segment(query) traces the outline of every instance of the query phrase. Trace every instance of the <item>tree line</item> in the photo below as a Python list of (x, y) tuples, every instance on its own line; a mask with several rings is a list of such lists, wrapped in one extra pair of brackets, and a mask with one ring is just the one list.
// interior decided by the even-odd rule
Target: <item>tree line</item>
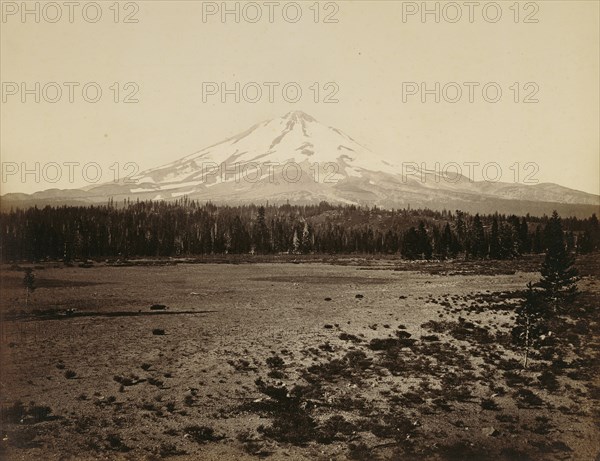
[[(442, 259), (451, 258), (510, 259), (523, 254), (544, 252), (549, 244), (548, 217), (504, 215), (473, 215), (460, 211), (418, 209), (385, 210), (375, 207), (362, 207), (351, 205), (333, 205), (323, 202), (317, 205), (273, 205), (219, 206), (183, 198), (174, 202), (128, 201), (116, 204), (112, 201), (100, 206), (47, 206), (43, 208), (14, 209), (0, 214), (1, 250), (2, 261), (26, 261), (91, 259), (109, 257), (171, 257), (216, 254), (399, 254), (408, 259)], [(600, 249), (600, 231), (597, 216), (585, 219), (567, 218), (562, 221), (565, 232), (565, 246), (571, 252), (588, 253)]]

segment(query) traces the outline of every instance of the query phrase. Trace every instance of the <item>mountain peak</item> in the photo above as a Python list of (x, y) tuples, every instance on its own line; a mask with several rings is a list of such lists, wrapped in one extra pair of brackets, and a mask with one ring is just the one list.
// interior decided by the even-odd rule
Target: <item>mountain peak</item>
[(282, 118), (295, 121), (302, 121), (313, 122), (317, 120), (313, 118), (313, 117), (300, 110), (294, 110), (296, 111), (291, 111), (284, 115)]

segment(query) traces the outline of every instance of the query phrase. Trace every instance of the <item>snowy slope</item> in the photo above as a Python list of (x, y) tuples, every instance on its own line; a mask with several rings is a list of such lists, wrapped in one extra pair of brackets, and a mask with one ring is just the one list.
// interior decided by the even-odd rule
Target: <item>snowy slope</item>
[(576, 206), (585, 205), (587, 210), (597, 211), (600, 201), (600, 197), (552, 184), (529, 185), (495, 182), (473, 182), (461, 175), (457, 181), (435, 180), (433, 172), (423, 172), (424, 180), (417, 175), (402, 177), (401, 165), (392, 165), (338, 129), (323, 124), (301, 111), (292, 111), (281, 117), (259, 123), (239, 134), (187, 156), (159, 167), (144, 171), (133, 178), (134, 183), (109, 183), (79, 191), (46, 191), (23, 197), (19, 194), (7, 195), (4, 200), (20, 202), (29, 201), (43, 203), (60, 201), (61, 196), (70, 201), (89, 202), (104, 202), (109, 196), (119, 201), (125, 198), (145, 200), (170, 200), (188, 196), (193, 199), (223, 203), (269, 202), (274, 203), (317, 203), (323, 200), (331, 202), (396, 208), (405, 206), (454, 209), (459, 208), (470, 211), (533, 212), (547, 212), (561, 204)]

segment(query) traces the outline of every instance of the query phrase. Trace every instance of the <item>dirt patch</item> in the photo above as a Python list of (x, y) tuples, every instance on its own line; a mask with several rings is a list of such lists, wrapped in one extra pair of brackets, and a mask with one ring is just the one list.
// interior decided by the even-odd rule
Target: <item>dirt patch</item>
[[(410, 459), (593, 460), (600, 449), (594, 402), (599, 396), (597, 348), (599, 279), (590, 274), (581, 283), (580, 312), (557, 332), (564, 341), (556, 345), (561, 354), (533, 353), (529, 369), (522, 370), (522, 353), (509, 342), (513, 311), (526, 283), (538, 275), (519, 271), (502, 275), (432, 275), (424, 271), (393, 271), (394, 262), (367, 261), (385, 268), (374, 279), (357, 275), (360, 260), (347, 264), (184, 264), (137, 267), (47, 268), (37, 278), (80, 281), (80, 285), (64, 290), (38, 288), (25, 307), (22, 285), (7, 288), (3, 309), (47, 310), (65, 306), (87, 314), (56, 321), (30, 318), (3, 322), (2, 359), (3, 459), (162, 459), (253, 459), (270, 456), (274, 459)], [(154, 304), (169, 306), (166, 310), (150, 311)]]

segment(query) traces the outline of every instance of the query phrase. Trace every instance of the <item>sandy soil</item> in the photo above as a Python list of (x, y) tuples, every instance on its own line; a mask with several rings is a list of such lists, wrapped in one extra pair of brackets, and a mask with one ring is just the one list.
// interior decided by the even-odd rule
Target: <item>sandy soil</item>
[[(595, 317), (564, 358), (563, 365), (544, 375), (552, 363), (536, 356), (527, 370), (521, 370), (522, 356), (507, 340), (517, 296), (513, 293), (539, 277), (537, 273), (521, 272), (484, 275), (441, 275), (395, 268), (395, 264), (383, 261), (367, 265), (305, 264), (182, 264), (161, 266), (115, 267), (99, 264), (86, 268), (47, 264), (36, 269), (37, 289), (24, 307), (23, 272), (2, 267), (2, 359), (1, 394), (3, 414), (1, 458), (10, 460), (53, 459), (190, 459), (223, 460), (267, 458), (274, 459), (562, 459), (595, 460), (600, 450), (597, 400), (599, 383), (593, 350), (597, 345)], [(588, 302), (597, 305), (600, 279), (590, 274), (580, 283)], [(150, 310), (155, 303), (167, 306), (165, 310)]]

